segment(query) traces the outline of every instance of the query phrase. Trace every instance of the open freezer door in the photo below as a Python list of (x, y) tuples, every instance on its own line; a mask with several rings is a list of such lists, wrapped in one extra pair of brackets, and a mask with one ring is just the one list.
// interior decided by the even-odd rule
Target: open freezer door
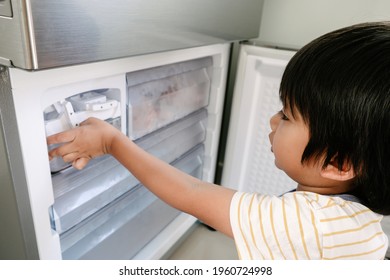
[(288, 62), (295, 52), (261, 47), (250, 45), (241, 45), (234, 91), (223, 171), (221, 184), (241, 191), (252, 192), (259, 192), (265, 194), (280, 194), (295, 188), (296, 183), (274, 165), (274, 156), (271, 151), (271, 147), (268, 136), (270, 132), (269, 120), (277, 111), (281, 110), (282, 105), (279, 99), (279, 86), (283, 72)]

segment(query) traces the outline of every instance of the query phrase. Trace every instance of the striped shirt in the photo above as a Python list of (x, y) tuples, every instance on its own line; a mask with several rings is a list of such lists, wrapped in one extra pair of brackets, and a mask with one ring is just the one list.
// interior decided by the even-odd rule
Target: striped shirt
[(360, 203), (345, 200), (340, 197), (334, 197), (308, 192), (297, 191), (285, 194), (281, 197), (239, 192), (235, 194), (232, 200), (230, 210), (230, 216), (233, 233), (238, 253), (240, 259), (367, 259), (384, 259), (388, 244), (388, 240), (381, 227), (380, 223), (382, 216), (373, 212)]

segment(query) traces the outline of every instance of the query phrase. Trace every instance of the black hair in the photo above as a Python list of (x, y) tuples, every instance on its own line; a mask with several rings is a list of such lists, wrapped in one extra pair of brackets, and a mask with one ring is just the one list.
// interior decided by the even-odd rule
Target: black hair
[(390, 109), (390, 22), (371, 22), (347, 27), (328, 33), (316, 39), (298, 51), (289, 62), (283, 75), (280, 87), (280, 97), (283, 105), (291, 110), (292, 114), (298, 111), (309, 128), (309, 141), (302, 155), (302, 164), (311, 159), (317, 159), (324, 158), (323, 167), (327, 166), (331, 161), (336, 161), (339, 171), (345, 163), (353, 167), (356, 176), (353, 182), (355, 192), (365, 205), (374, 211), (386, 215), (390, 214)]

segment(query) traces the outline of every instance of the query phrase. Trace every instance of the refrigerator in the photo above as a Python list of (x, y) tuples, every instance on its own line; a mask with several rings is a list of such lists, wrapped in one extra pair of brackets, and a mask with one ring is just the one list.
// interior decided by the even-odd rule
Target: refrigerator
[[(5, 259), (162, 259), (189, 233), (197, 219), (170, 207), (152, 194), (111, 156), (105, 156), (92, 160), (84, 170), (76, 170), (59, 158), (48, 161), (46, 136), (78, 126), (87, 117), (93, 116), (109, 122), (147, 151), (181, 170), (201, 179), (244, 191), (257, 191), (268, 194), (280, 194), (293, 188), (295, 183), (274, 166), (268, 138), (270, 117), (281, 108), (278, 96), (278, 87), (284, 68), (297, 49), (324, 31), (320, 28), (302, 39), (300, 30), (288, 30), (296, 20), (311, 23), (298, 12), (310, 6), (309, 1), (269, 1), (254, 0), (234, 1), (227, 0), (205, 1), (152, 0), (144, 1), (113, 0), (107, 3), (92, 1), (9, 0), (0, 2), (0, 151), (1, 183), (0, 196), (0, 258)], [(345, 13), (341, 13), (339, 25), (344, 25)], [(365, 1), (360, 2), (361, 11), (366, 8)], [(377, 12), (387, 4), (382, 0)], [(352, 12), (349, 20), (358, 20)], [(309, 8), (310, 14), (319, 10)]]

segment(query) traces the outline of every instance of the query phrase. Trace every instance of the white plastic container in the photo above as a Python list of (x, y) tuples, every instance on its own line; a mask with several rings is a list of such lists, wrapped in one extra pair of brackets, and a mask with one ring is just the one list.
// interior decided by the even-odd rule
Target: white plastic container
[[(141, 185), (139, 185), (128, 192), (99, 211), (60, 236), (62, 254), (64, 259), (129, 259), (135, 255), (140, 249), (152, 239), (181, 212), (171, 207), (163, 202)], [(204, 151), (203, 145), (200, 145), (195, 148), (173, 163), (173, 166), (197, 178), (202, 178)], [(141, 232), (138, 226), (141, 222), (144, 225)], [(120, 244), (117, 240), (121, 240)]]
[[(52, 179), (55, 202), (52, 208), (52, 224), (56, 231), (61, 234), (65, 232), (113, 201), (139, 184), (138, 180), (113, 158), (110, 155), (92, 160), (85, 169), (80, 171), (70, 168), (53, 175)], [(183, 119), (138, 140), (137, 145), (168, 163), (171, 163), (196, 146), (204, 141), (206, 133), (207, 110), (200, 110)]]
[(210, 92), (211, 80), (210, 68), (213, 60), (209, 57), (149, 69), (133, 72), (127, 74), (128, 92), (128, 106), (129, 110), (128, 129), (129, 135), (132, 139), (136, 139), (156, 130), (177, 120), (208, 105)]

